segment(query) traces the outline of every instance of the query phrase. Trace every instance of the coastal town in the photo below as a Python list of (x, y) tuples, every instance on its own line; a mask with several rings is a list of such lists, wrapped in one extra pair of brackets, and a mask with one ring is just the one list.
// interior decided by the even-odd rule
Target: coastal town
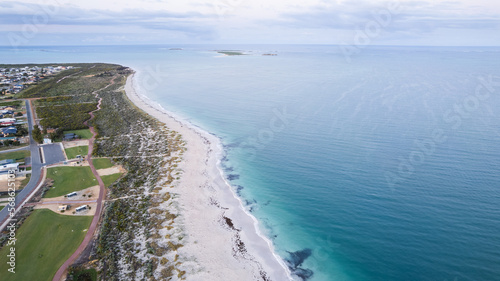
[(37, 66), (29, 65), (31, 66), (0, 67), (0, 150), (14, 146), (27, 145), (28, 141), (29, 143), (26, 111), (26, 107), (23, 101), (15, 99), (15, 95), (31, 86), (36, 85), (45, 79), (53, 76), (65, 70), (73, 69), (73, 66), (49, 65)]
[(9, 95), (16, 94), (20, 92), (24, 89), (31, 85), (39, 82), (46, 78), (54, 75), (62, 71), (73, 68), (73, 66), (25, 66), (23, 67), (0, 67), (0, 94), (3, 96)]

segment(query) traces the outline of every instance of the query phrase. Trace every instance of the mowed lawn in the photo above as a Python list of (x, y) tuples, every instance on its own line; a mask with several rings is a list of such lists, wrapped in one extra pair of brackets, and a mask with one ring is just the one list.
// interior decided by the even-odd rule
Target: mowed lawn
[(22, 281), (30, 280), (45, 281), (50, 281), (53, 277), (61, 265), (68, 259), (81, 243), (92, 220), (92, 216), (66, 216), (57, 214), (49, 210), (35, 210), (27, 219), (16, 233), (16, 263), (15, 274), (8, 272), (9, 267), (7, 257), (10, 247), (5, 245), (0, 251), (0, 264), (1, 280)]
[(111, 159), (105, 158), (96, 158), (98, 159), (93, 159), (93, 164), (96, 169), (96, 170), (108, 168), (113, 167), (113, 165), (110, 160)]
[(65, 195), (71, 192), (82, 190), (92, 186), (99, 185), (93, 174), (89, 166), (79, 166), (77, 167), (59, 167), (49, 168), (47, 171), (47, 177), (54, 180), (53, 188), (49, 189), (46, 193), (44, 197), (50, 198)]
[(101, 176), (101, 178), (106, 188), (107, 187), (109, 186), (118, 179), (122, 174), (121, 173), (118, 173), (109, 175)]
[(66, 154), (68, 159), (72, 159), (76, 158), (77, 155), (82, 155), (80, 156), (85, 157), (88, 153), (88, 146), (76, 146), (78, 147), (74, 147), (65, 149)]
[(0, 160), (11, 159), (18, 160), (18, 161), (30, 156), (30, 151), (28, 150), (20, 150), (22, 151), (17, 151), (5, 153), (0, 153)]
[(89, 139), (93, 136), (90, 130), (88, 129), (82, 129), (80, 130), (76, 130), (64, 131), (64, 134), (73, 133), (80, 136), (81, 139)]

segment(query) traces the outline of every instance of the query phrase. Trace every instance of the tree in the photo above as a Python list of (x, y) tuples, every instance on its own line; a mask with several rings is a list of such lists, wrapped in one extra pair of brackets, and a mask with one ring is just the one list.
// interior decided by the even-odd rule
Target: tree
[(52, 140), (50, 141), (55, 142), (57, 138), (57, 134), (54, 132), (50, 133), (49, 132), (48, 137)]
[(20, 137), (27, 135), (28, 135), (28, 130), (22, 125), (15, 125), (17, 129), (17, 134), (16, 132), (15, 136)]
[(38, 125), (35, 125), (33, 130), (32, 132), (32, 136), (34, 140), (38, 143), (42, 143), (43, 141), (43, 137), (40, 129)]

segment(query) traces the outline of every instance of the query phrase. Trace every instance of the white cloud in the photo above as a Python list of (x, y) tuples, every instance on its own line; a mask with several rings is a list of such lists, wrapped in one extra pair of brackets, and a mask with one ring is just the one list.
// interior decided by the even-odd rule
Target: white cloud
[[(193, 43), (205, 42), (284, 43), (339, 43), (372, 19), (372, 14), (388, 6), (387, 1), (373, 0), (217, 0), (210, 1), (196, 0), (129, 0), (125, 1), (105, 0), (89, 0), (76, 2), (72, 0), (20, 0), (0, 2), (0, 31), (11, 32), (22, 30), (25, 25), (36, 20), (47, 20), (39, 14), (45, 9), (57, 12), (48, 14), (48, 20), (40, 27), (37, 42), (43, 41), (43, 37), (51, 33), (68, 34), (68, 38), (76, 38), (72, 31), (78, 30), (79, 34), (91, 34), (114, 33), (114, 36), (98, 37), (107, 40), (119, 42), (131, 37), (130, 33), (140, 37), (137, 42), (145, 42), (161, 35), (172, 40), (191, 38)], [(433, 1), (429, 0), (400, 0), (403, 11), (394, 17), (392, 24), (384, 29), (385, 33), (378, 43), (412, 41), (425, 42), (426, 38), (431, 46), (438, 38), (442, 44), (456, 41), (457, 33), (450, 30), (463, 30), (465, 36), (474, 30), (483, 35), (489, 34), (488, 44), (494, 41), (500, 45), (495, 32), (499, 29), (500, 1), (482, 0)], [(0, 40), (0, 44), (5, 44), (5, 35)], [(434, 36), (437, 32), (441, 37)]]

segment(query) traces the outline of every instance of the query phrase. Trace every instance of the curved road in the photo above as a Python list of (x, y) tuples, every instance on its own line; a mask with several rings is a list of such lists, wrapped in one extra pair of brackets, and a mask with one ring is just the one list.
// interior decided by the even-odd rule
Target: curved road
[[(42, 169), (43, 165), (40, 159), (40, 152), (38, 144), (31, 138), (34, 121), (32, 114), (31, 105), (29, 101), (25, 99), (28, 124), (29, 136), (29, 146), (0, 152), (8, 152), (20, 150), (31, 150), (31, 158), (32, 168), (31, 177), (29, 182), (23, 190), (19, 192), (15, 199), (16, 206), (17, 211), (23, 204), (27, 198), (36, 188), (41, 181)], [(9, 223), (10, 219), (8, 209), (10, 208), (6, 207), (0, 211), (0, 231)]]

